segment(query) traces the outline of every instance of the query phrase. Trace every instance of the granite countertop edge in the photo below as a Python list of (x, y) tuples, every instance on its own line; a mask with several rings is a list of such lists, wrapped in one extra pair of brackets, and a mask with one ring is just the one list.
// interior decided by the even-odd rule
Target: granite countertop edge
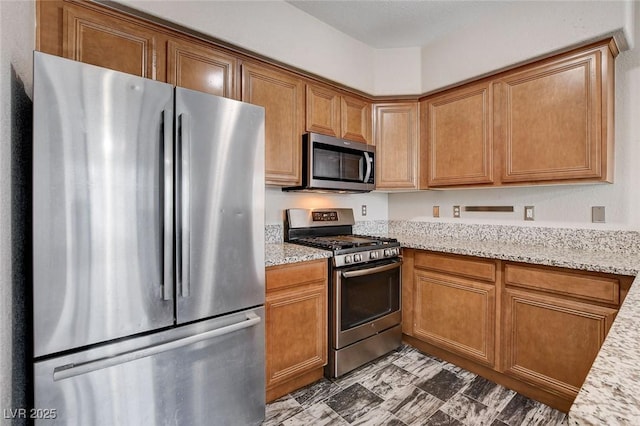
[(276, 266), (320, 259), (326, 259), (331, 257), (332, 255), (330, 251), (316, 249), (299, 245), (286, 243), (274, 243), (270, 244), (265, 244), (265, 267)]

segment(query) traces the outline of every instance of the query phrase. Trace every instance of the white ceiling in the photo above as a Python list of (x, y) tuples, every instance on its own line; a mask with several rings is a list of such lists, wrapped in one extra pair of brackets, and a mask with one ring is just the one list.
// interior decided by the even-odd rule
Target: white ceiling
[(424, 46), (467, 25), (475, 24), (509, 8), (526, 2), (513, 0), (489, 1), (476, 0), (472, 1), (464, 0), (423, 0), (419, 1), (393, 0), (287, 0), (288, 3), (344, 33), (374, 48), (391, 48)]

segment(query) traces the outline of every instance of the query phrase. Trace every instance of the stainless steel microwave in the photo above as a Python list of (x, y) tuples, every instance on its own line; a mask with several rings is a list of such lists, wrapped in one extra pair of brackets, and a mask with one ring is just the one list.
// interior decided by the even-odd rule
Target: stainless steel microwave
[(302, 191), (355, 193), (371, 191), (375, 189), (375, 147), (370, 145), (341, 139), (315, 133), (307, 133), (303, 135), (302, 158), (302, 186), (283, 188), (283, 191)]

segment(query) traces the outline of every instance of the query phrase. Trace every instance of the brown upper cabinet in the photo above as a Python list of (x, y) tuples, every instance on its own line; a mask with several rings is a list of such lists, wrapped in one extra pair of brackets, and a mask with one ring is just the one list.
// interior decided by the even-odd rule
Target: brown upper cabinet
[(242, 101), (265, 107), (265, 164), (266, 184), (283, 185), (299, 185), (301, 181), (301, 155), (302, 135), (304, 127), (304, 119), (305, 97), (303, 80), (292, 74), (264, 65), (256, 63), (243, 63), (242, 68)]
[(471, 186), (583, 182), (613, 182), (613, 157), (614, 57), (619, 53), (613, 40), (606, 40), (564, 53), (421, 99), (421, 118), (423, 151), (421, 161), (424, 173), (421, 177), (421, 187)]
[(237, 87), (239, 67), (237, 58), (231, 55), (202, 44), (180, 39), (172, 39), (167, 42), (167, 76), (166, 81), (174, 85), (229, 98), (239, 99)]
[(426, 147), (428, 179), (426, 185), (432, 187), (473, 184), (493, 183), (493, 149), (491, 125), (492, 110), (491, 83), (485, 82), (471, 85), (430, 98), (421, 102), (422, 117), (421, 122), (422, 129), (421, 136)]
[(399, 102), (397, 103), (384, 103), (374, 104), (374, 144), (376, 148), (376, 189), (418, 189), (418, 106), (417, 102)]
[(192, 89), (262, 105), (266, 110), (266, 183), (283, 186), (298, 186), (301, 181), (301, 134), (308, 131), (376, 145), (376, 186), (382, 190), (405, 190), (473, 186), (526, 185), (585, 182), (612, 182), (614, 154), (614, 59), (619, 51), (611, 38), (496, 74), (415, 100), (375, 100), (319, 80), (314, 76), (292, 71), (220, 42), (206, 40), (117, 9), (118, 5), (76, 0), (36, 0), (37, 14), (36, 50)]
[(614, 57), (617, 53), (613, 43), (606, 43), (579, 50), (539, 64), (534, 64), (506, 75), (497, 80), (495, 109), (496, 121), (496, 140), (502, 151), (502, 181), (506, 183), (570, 180), (612, 181), (613, 139), (613, 101)]
[(306, 90), (306, 131), (314, 132), (363, 143), (371, 143), (371, 103), (365, 100), (354, 96), (344, 95), (330, 88), (317, 85), (308, 84)]
[[(62, 22), (56, 22), (61, 25), (62, 45), (61, 56), (75, 60), (148, 78), (156, 79), (157, 72), (156, 63), (156, 54), (158, 34), (149, 28), (141, 26), (136, 23), (109, 13), (81, 7), (71, 4), (63, 4), (62, 9)], [(50, 2), (40, 2), (44, 5)], [(46, 50), (42, 50), (48, 53), (54, 53)]]

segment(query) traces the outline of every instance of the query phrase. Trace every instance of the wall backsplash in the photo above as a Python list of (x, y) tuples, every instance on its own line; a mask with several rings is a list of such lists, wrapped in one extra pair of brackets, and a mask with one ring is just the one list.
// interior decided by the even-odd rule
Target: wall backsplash
[[(277, 224), (282, 225), (284, 220), (284, 210), (290, 208), (352, 208), (354, 212), (355, 221), (388, 220), (388, 194), (384, 193), (374, 192), (362, 194), (329, 194), (294, 192), (284, 192), (278, 187), (266, 187), (265, 198), (265, 225), (272, 225)], [(362, 216), (361, 211), (361, 205), (367, 205), (367, 216)]]

